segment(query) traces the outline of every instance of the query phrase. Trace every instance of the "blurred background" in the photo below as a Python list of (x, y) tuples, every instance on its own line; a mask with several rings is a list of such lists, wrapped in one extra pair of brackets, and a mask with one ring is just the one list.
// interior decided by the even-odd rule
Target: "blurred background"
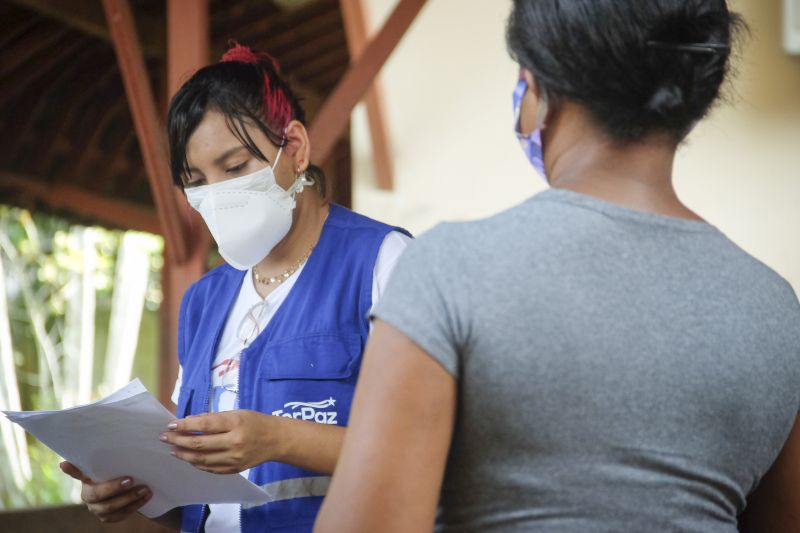
[[(230, 38), (274, 54), (307, 106), (316, 159), (333, 181), (333, 199), (365, 214), (422, 233), (440, 221), (482, 218), (517, 204), (546, 187), (526, 161), (513, 133), (511, 95), (519, 70), (506, 53), (504, 35), (510, 0), (27, 0), (0, 0), (0, 410), (58, 409), (92, 401), (137, 377), (166, 404), (174, 381), (176, 316), (181, 294), (194, 279), (219, 261), (201, 223), (167, 181), (162, 123), (169, 97), (194, 69), (220, 56)], [(800, 291), (800, 58), (785, 47), (786, 26), (800, 33), (800, 2), (789, 0), (732, 0), (729, 5), (744, 16), (752, 31), (737, 56), (725, 100), (690, 136), (677, 157), (676, 182), (681, 198), (744, 249), (770, 266)], [(59, 472), (54, 454), (0, 418), (0, 531), (14, 531), (35, 520), (51, 524), (56, 516), (75, 531), (103, 530), (76, 507), (43, 508), (77, 501), (76, 485)]]
[[(506, 52), (504, 34), (510, 1), (470, 1), (470, 9), (459, 9), (460, 0), (431, 0), (381, 72), (395, 163), (396, 181), (394, 191), (380, 191), (376, 187), (364, 106), (357, 108), (353, 121), (354, 207), (362, 213), (403, 224), (416, 234), (445, 219), (467, 219), (487, 216), (514, 205), (546, 187), (528, 164), (514, 137), (511, 97), (519, 71)], [(800, 55), (791, 55), (783, 48), (784, 3), (780, 0), (731, 0), (729, 6), (743, 15), (752, 30), (735, 63), (735, 74), (726, 90), (726, 100), (692, 133), (679, 154), (675, 176), (677, 190), (685, 202), (747, 251), (784, 276), (800, 292)], [(388, 14), (396, 0), (367, 0), (373, 28)], [(800, 29), (800, 7), (793, 21)]]

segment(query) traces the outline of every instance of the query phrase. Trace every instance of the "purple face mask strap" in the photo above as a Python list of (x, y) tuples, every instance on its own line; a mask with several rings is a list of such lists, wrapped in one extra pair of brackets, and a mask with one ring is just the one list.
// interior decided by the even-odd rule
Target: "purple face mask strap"
[(548, 99), (544, 91), (540, 90), (539, 104), (537, 112), (536, 127), (532, 133), (526, 135), (521, 132), (521, 126), (520, 122), (522, 101), (528, 89), (528, 84), (525, 78), (521, 75), (513, 94), (513, 99), (515, 118), (515, 131), (523, 150), (532, 166), (541, 174), (543, 178), (547, 181), (546, 173), (543, 158), (541, 134), (541, 129), (544, 125), (548, 112)]

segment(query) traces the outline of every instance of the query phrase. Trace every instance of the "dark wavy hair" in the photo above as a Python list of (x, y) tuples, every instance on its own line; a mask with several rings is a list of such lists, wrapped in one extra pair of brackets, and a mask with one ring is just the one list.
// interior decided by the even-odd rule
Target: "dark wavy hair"
[[(253, 156), (263, 161), (268, 161), (247, 132), (245, 124), (257, 126), (275, 146), (283, 147), (286, 142), (283, 132), (292, 119), (306, 124), (305, 112), (289, 84), (280, 74), (278, 63), (270, 56), (236, 44), (223, 57), (221, 62), (200, 69), (179, 89), (170, 102), (167, 123), (172, 178), (176, 186), (183, 188), (184, 184), (182, 177), (189, 173), (186, 151), (188, 141), (208, 110), (213, 109), (223, 114), (229, 129)], [(314, 179), (315, 187), (324, 198), (327, 192), (326, 178), (321, 168), (310, 164), (306, 172)]]
[[(637, 142), (652, 133), (668, 133), (677, 143), (685, 138), (695, 123), (704, 118), (717, 100), (730, 68), (730, 56), (738, 38), (747, 28), (740, 16), (730, 11), (725, 0), (514, 0), (512, 12), (507, 24), (507, 42), (510, 54), (521, 66), (530, 70), (549, 95), (580, 103), (613, 139), (624, 142)], [(704, 48), (679, 46), (689, 43), (712, 45)]]

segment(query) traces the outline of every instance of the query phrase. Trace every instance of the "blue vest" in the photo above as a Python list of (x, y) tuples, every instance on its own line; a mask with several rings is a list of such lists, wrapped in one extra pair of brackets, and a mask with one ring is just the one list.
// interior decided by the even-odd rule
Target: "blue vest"
[[(390, 227), (333, 204), (318, 243), (291, 291), (265, 329), (241, 355), (239, 378), (239, 408), (346, 427), (362, 354), (369, 330), (367, 315), (372, 303), (373, 272), (380, 246), (389, 232), (402, 229)], [(239, 291), (245, 273), (224, 265), (210, 272), (189, 288), (184, 296), (179, 317), (178, 350), (183, 376), (177, 409), (178, 418), (208, 412), (210, 403), (211, 367), (226, 320)], [(258, 531), (303, 532), (311, 530), (329, 483), (330, 477), (282, 463), (265, 462), (250, 469), (249, 479), (272, 495), (274, 501), (260, 506), (242, 506), (241, 530), (246, 533)], [(182, 507), (182, 532), (200, 531), (206, 509), (202, 504)]]

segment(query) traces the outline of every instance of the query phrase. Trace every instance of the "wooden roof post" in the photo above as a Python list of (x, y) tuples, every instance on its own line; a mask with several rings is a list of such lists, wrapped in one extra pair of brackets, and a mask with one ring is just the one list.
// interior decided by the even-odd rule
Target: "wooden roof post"
[(312, 150), (312, 159), (319, 164), (326, 160), (340, 135), (345, 130), (354, 106), (359, 102), (372, 84), (375, 77), (424, 5), (426, 0), (400, 0), (384, 25), (367, 46), (357, 60), (350, 67), (325, 103), (311, 126), (310, 134)]
[[(177, 373), (177, 343), (178, 313), (182, 296), (188, 286), (204, 272), (210, 239), (201, 220), (189, 207), (182, 193), (172, 183), (165, 132), (156, 106), (128, 0), (103, 0), (103, 5), (123, 80), (127, 97), (165, 241), (164, 267), (162, 273), (162, 289), (161, 356), (159, 366), (159, 399), (171, 409), (170, 397)], [(170, 97), (180, 85), (185, 76), (208, 62), (208, 0), (168, 0), (168, 49), (167, 58), (169, 78), (168, 84)]]
[[(164, 296), (161, 309), (162, 317), (159, 399), (169, 408), (173, 408), (170, 399), (177, 375), (177, 346), (178, 318), (181, 300), (189, 285), (203, 275), (206, 269), (211, 238), (202, 219), (188, 204), (182, 191), (173, 187), (173, 192), (183, 214), (188, 221), (188, 234), (189, 254), (183, 262), (179, 261), (170, 254), (166, 253), (162, 275), (162, 289)], [(209, 11), (208, 0), (167, 0), (167, 90), (170, 98), (196, 70), (209, 63)]]
[[(394, 175), (393, 159), (391, 152), (391, 143), (385, 119), (386, 116), (383, 103), (383, 96), (379, 80), (377, 76), (368, 90), (364, 98), (367, 113), (372, 145), (378, 188), (384, 190), (389, 190), (393, 189)], [(354, 62), (361, 56), (369, 41), (369, 35), (366, 8), (364, 4), (365, 0), (339, 0), (350, 54)]]
[(209, 11), (208, 0), (168, 0), (167, 7), (167, 55), (168, 95), (173, 96), (184, 82), (198, 69), (209, 64)]
[(166, 247), (170, 249), (179, 263), (185, 261), (189, 254), (187, 241), (188, 223), (179, 210), (170, 175), (165, 134), (157, 112), (154, 98), (137, 34), (130, 6), (127, 0), (103, 0), (103, 4), (133, 121), (159, 218), (162, 224)]

